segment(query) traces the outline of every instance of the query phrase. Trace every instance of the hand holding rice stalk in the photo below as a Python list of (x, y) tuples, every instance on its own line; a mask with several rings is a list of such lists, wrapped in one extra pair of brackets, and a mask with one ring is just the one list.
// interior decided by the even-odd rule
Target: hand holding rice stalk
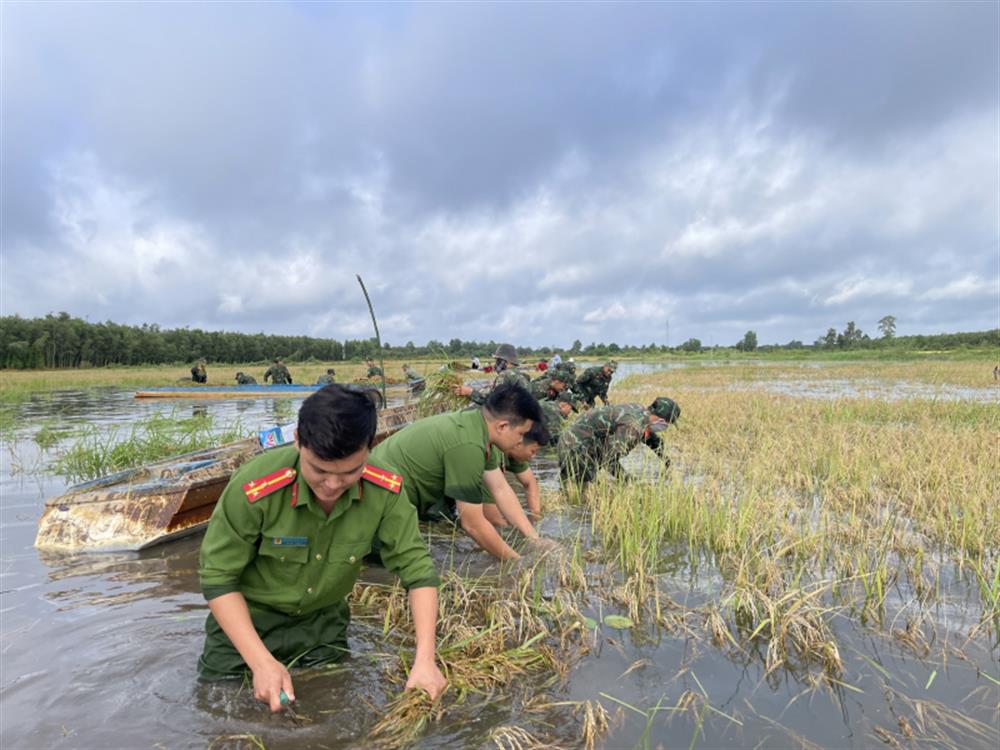
[(469, 402), (467, 398), (456, 394), (455, 388), (463, 385), (463, 378), (447, 365), (438, 371), (426, 376), (426, 387), (418, 403), (418, 412), (422, 417), (444, 412), (458, 410), (468, 406)]

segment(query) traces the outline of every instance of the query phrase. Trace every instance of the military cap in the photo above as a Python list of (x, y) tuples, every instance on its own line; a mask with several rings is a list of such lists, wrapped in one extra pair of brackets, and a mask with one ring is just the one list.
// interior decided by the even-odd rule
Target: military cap
[(658, 397), (652, 403), (649, 408), (650, 412), (664, 419), (670, 423), (675, 423), (679, 417), (681, 412), (680, 407), (671, 399), (667, 397)]
[(609, 368), (613, 372), (617, 370), (618, 365), (617, 361), (613, 360), (609, 360), (609, 361), (605, 363), (605, 366)]
[(575, 397), (572, 392), (567, 389), (560, 392), (555, 400), (561, 402), (569, 403), (573, 409), (573, 411), (578, 411)]
[(499, 345), (493, 355), (494, 359), (502, 359), (513, 365), (518, 366), (520, 363), (515, 349), (513, 345), (506, 343), (504, 343)]

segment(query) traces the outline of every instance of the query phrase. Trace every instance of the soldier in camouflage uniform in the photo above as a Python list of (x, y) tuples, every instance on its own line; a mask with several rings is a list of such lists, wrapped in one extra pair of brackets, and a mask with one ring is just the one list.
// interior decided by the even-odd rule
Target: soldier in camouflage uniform
[(381, 377), (383, 373), (383, 370), (375, 364), (371, 358), (366, 359), (367, 370), (366, 377)]
[(264, 382), (267, 383), (270, 378), (273, 385), (281, 385), (292, 384), (292, 378), (289, 371), (280, 358), (275, 358), (272, 365), (264, 374)]
[(578, 379), (574, 388), (574, 393), (580, 396), (589, 407), (595, 406), (595, 399), (600, 397), (604, 404), (608, 405), (608, 388), (617, 365), (614, 361), (610, 361), (601, 366), (588, 367)]
[(573, 395), (567, 391), (562, 391), (555, 400), (540, 400), (539, 404), (542, 410), (544, 424), (549, 434), (549, 445), (557, 446), (563, 429), (564, 422), (575, 409)]
[(202, 358), (198, 360), (196, 364), (191, 369), (192, 382), (203, 384), (207, 382), (206, 360)]
[(240, 371), (236, 373), (235, 378), (238, 385), (245, 385), (258, 384), (255, 378)]
[(566, 385), (567, 389), (575, 392), (577, 380), (576, 375), (576, 366), (574, 362), (570, 361), (565, 361), (552, 368), (552, 374), (558, 374)]
[(593, 480), (601, 467), (606, 468), (617, 477), (621, 471), (619, 461), (641, 442), (654, 449), (669, 467), (669, 459), (665, 454), (665, 444), (657, 434), (678, 419), (681, 410), (674, 401), (666, 397), (658, 397), (647, 408), (635, 403), (611, 405), (593, 409), (578, 419), (562, 433), (558, 446), (561, 476), (567, 480), (585, 483)]
[(531, 382), (528, 376), (516, 369), (520, 363), (515, 348), (510, 344), (505, 343), (498, 346), (494, 354), (496, 376), (493, 382), (488, 388), (476, 389), (466, 385), (455, 386), (454, 391), (457, 395), (469, 397), (474, 404), (482, 406), (493, 389), (502, 384), (513, 384), (518, 385), (530, 391), (531, 387)]
[(551, 401), (556, 399), (560, 393), (566, 389), (567, 385), (560, 371), (553, 371), (530, 382), (530, 390), (535, 397), (540, 401), (547, 400)]
[(327, 385), (335, 383), (335, 368), (328, 368), (325, 374), (319, 376), (316, 382), (317, 385)]

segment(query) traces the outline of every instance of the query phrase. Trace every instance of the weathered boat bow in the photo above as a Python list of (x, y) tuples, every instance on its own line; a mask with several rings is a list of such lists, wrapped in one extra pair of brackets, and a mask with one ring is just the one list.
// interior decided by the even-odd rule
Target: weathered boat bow
[[(74, 486), (64, 494), (47, 500), (40, 520), (35, 546), (41, 549), (70, 552), (91, 551), (134, 551), (203, 530), (230, 477), (243, 463), (266, 450), (286, 443), (292, 439), (294, 424), (262, 431), (256, 436), (217, 447), (178, 456)], [(376, 444), (416, 418), (416, 404), (383, 409), (379, 414)]]

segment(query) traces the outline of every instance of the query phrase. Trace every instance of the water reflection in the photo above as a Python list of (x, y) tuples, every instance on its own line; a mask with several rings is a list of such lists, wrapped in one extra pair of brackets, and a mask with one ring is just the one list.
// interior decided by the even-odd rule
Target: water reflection
[[(310, 747), (369, 747), (365, 735), (397, 688), (386, 676), (400, 667), (392, 643), (398, 634), (383, 632), (383, 613), (355, 618), (349, 637), (352, 654), (333, 670), (298, 671), (295, 676), (301, 723), (268, 713), (241, 683), (198, 684), (195, 663), (202, 644), (205, 606), (197, 581), (198, 536), (133, 554), (65, 555), (37, 552), (31, 545), (43, 500), (66, 489), (63, 480), (32, 469), (52, 456), (32, 439), (42, 425), (122, 427), (156, 414), (210, 417), (218, 430), (238, 420), (248, 431), (294, 420), (301, 400), (209, 400), (181, 405), (133, 399), (130, 390), (66, 391), (18, 405), (13, 438), (0, 456), (0, 610), (3, 616), (0, 744), (6, 747), (200, 747), (232, 734), (258, 734), (270, 750)], [(684, 616), (673, 627), (620, 630), (597, 626), (592, 633), (594, 646), (547, 695), (552, 701), (597, 700), (613, 711), (624, 702), (622, 721), (606, 741), (607, 747), (658, 746), (806, 746), (869, 747), (884, 744), (870, 729), (875, 723), (897, 734), (896, 715), (913, 715), (906, 702), (921, 699), (924, 711), (944, 710), (987, 724), (996, 723), (1000, 692), (976, 672), (999, 673), (996, 646), (966, 638), (979, 613), (975, 580), (944, 564), (935, 583), (945, 594), (934, 613), (933, 649), (919, 655), (891, 634), (913, 616), (915, 596), (904, 581), (885, 598), (885, 629), (863, 626), (849, 616), (833, 616), (831, 625), (844, 662), (843, 685), (816, 679), (815, 667), (803, 660), (769, 672), (763, 648), (713, 643), (703, 636), (697, 610), (717, 602), (726, 583), (710, 554), (694, 559), (684, 543), (664, 549), (654, 582)], [(420, 747), (473, 747), (487, 745), (490, 730), (506, 725), (528, 726), (554, 745), (578, 746), (581, 726), (570, 708), (528, 705), (549, 675), (518, 678), (508, 695), (472, 697), (426, 731)], [(541, 531), (583, 551), (587, 583), (586, 611), (596, 622), (623, 609), (613, 592), (625, 582), (592, 541), (585, 507), (545, 511)], [(466, 535), (442, 524), (423, 528), (437, 564), (472, 577), (496, 574), (496, 567)], [(534, 468), (546, 493), (559, 486), (554, 452), (545, 450)], [(989, 747), (994, 735), (969, 735), (955, 727), (951, 743), (965, 747)], [(530, 594), (549, 601), (560, 585), (557, 576), (547, 573)], [(673, 366), (622, 363), (619, 376)], [(364, 570), (364, 580), (387, 583), (394, 578), (377, 566)]]

